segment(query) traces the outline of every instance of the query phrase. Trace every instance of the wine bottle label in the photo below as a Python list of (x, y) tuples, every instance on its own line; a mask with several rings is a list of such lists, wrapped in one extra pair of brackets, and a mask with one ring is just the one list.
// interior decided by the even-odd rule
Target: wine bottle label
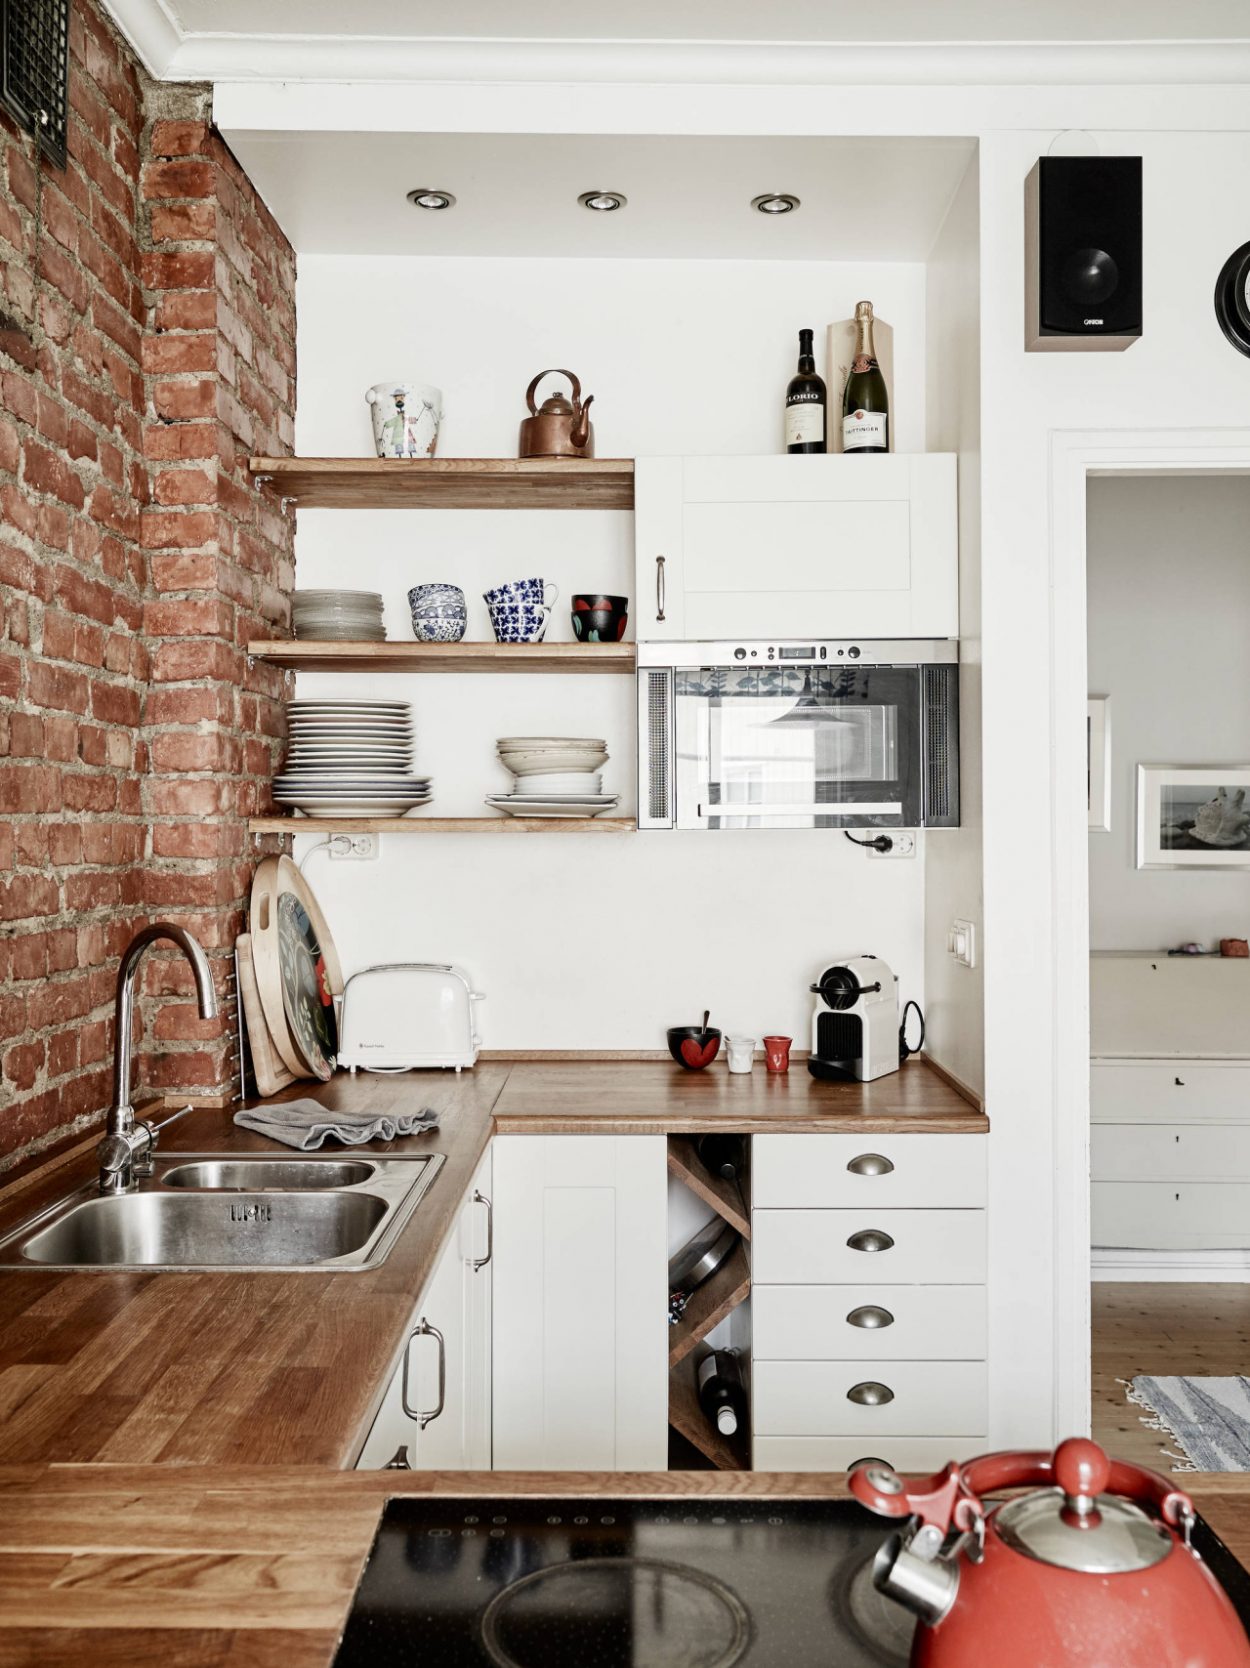
[(888, 414), (883, 412), (872, 412), (858, 409), (844, 417), (842, 423), (843, 447), (844, 453), (870, 447), (886, 448), (888, 444)]
[(825, 420), (825, 407), (818, 403), (787, 405), (785, 412), (785, 442), (786, 446), (821, 442), (824, 436)]

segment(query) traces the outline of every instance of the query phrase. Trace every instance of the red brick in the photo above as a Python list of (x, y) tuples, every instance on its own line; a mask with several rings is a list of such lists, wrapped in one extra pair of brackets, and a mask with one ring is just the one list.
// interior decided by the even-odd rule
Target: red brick
[(214, 380), (206, 378), (195, 381), (157, 383), (152, 391), (153, 404), (158, 415), (170, 421), (176, 421), (209, 417), (215, 413), (217, 402), (217, 387)]
[(202, 153), (207, 143), (210, 131), (206, 123), (195, 121), (159, 120), (153, 123), (150, 140), (151, 154), (158, 157), (172, 157)]
[(154, 243), (165, 242), (204, 241), (212, 238), (216, 228), (216, 206), (210, 202), (186, 202), (173, 204), (158, 204), (153, 206), (150, 213), (151, 236)]

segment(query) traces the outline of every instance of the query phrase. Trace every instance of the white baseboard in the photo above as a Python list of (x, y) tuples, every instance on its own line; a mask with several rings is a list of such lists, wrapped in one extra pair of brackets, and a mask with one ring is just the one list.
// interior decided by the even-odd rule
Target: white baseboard
[(1250, 1283), (1250, 1249), (1212, 1249), (1188, 1251), (1136, 1249), (1093, 1248), (1091, 1255), (1091, 1279), (1096, 1282), (1205, 1282)]

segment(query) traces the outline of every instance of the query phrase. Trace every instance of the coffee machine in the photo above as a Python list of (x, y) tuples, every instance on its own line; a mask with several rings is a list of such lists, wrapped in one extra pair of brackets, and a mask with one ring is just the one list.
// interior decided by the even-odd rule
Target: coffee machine
[(864, 954), (827, 966), (810, 989), (816, 997), (812, 1020), (809, 1072), (818, 1079), (871, 1081), (898, 1069), (900, 1062), (898, 980), (889, 967), (878, 958)]

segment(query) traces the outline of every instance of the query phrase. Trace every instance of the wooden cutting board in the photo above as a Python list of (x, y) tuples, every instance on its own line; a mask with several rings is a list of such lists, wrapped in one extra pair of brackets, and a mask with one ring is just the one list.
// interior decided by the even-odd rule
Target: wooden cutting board
[(318, 1045), (294, 1006), (300, 1000), (283, 968), (281, 936), (281, 913), (293, 899), (303, 909), (319, 947), (326, 981), (332, 999), (341, 998), (344, 989), (341, 967), (327, 922), (312, 891), (294, 863), (286, 856), (266, 857), (259, 866), (252, 887), (249, 916), (252, 957), (260, 1003), (274, 1047), (285, 1068), (295, 1076), (328, 1080), (334, 1063)]

